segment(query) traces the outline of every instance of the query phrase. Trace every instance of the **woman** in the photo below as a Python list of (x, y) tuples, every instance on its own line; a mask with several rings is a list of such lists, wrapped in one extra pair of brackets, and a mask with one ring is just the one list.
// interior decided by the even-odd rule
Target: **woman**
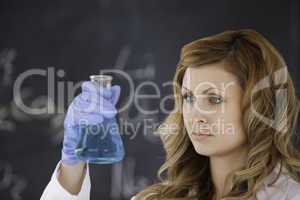
[[(284, 60), (275, 48), (260, 34), (252, 30), (245, 30), (228, 31), (215, 35), (193, 41), (182, 48), (180, 59), (175, 73), (173, 89), (175, 101), (174, 111), (168, 116), (158, 130), (160, 134), (166, 154), (166, 161), (158, 171), (159, 182), (146, 188), (135, 196), (135, 200), (183, 199), (217, 200), (222, 199), (295, 200), (300, 199), (300, 154), (296, 146), (296, 126), (300, 103), (295, 93), (295, 89), (286, 67)], [(51, 199), (51, 194), (60, 199), (71, 198), (79, 200), (89, 199), (89, 191), (90, 185), (87, 165), (80, 163), (70, 167), (63, 166), (58, 176), (59, 163), (50, 182), (44, 192), (42, 200)], [(173, 127), (174, 123), (178, 128), (167, 131), (169, 126)], [(165, 177), (160, 176), (165, 171)]]

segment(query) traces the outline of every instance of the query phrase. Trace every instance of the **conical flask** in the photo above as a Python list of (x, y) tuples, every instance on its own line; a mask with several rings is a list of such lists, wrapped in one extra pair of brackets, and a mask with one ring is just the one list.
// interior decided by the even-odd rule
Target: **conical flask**
[[(109, 164), (118, 162), (122, 160), (125, 154), (122, 139), (120, 135), (118, 122), (116, 116), (108, 119), (104, 117), (103, 121), (95, 126), (96, 125), (78, 124), (80, 138), (79, 142), (75, 151), (76, 155), (81, 159), (89, 163), (100, 164)], [(91, 75), (90, 77), (91, 81), (95, 81), (100, 85), (107, 88), (111, 87), (112, 76), (106, 75)]]

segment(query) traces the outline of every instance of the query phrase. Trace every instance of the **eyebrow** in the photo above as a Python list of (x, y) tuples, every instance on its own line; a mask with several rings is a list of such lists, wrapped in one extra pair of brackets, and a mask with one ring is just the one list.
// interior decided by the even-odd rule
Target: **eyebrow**
[[(206, 89), (202, 92), (202, 94), (206, 94), (209, 90), (213, 89), (217, 89), (221, 91), (221, 89), (214, 87), (210, 87)], [(192, 92), (192, 91), (184, 86), (182, 86), (182, 87), (190, 92)]]

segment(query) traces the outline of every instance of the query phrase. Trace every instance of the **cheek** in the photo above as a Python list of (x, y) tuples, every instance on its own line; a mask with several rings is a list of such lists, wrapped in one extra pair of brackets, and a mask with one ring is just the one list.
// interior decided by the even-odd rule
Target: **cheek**
[(244, 133), (243, 132), (239, 132), (232, 135), (225, 135), (221, 138), (219, 138), (220, 143), (219, 146), (221, 149), (222, 147), (221, 152), (225, 154), (235, 150), (238, 149), (239, 149), (245, 146), (247, 141)]
[(182, 107), (182, 111), (184, 116), (188, 114), (189, 110), (187, 105), (185, 104), (187, 103), (183, 103)]
[(244, 131), (243, 126), (241, 120), (241, 113), (237, 111), (238, 110), (232, 108), (231, 112), (228, 112), (223, 115), (223, 122), (219, 129), (218, 142), (220, 146), (226, 150), (230, 150), (236, 148), (245, 143), (247, 139), (246, 134)]
[(229, 134), (221, 136), (218, 139), (221, 141), (223, 141), (224, 146), (228, 146), (229, 147), (234, 148), (243, 144), (246, 142), (246, 137), (245, 133), (237, 130), (235, 130), (234, 134)]
[(189, 121), (191, 120), (189, 120), (187, 115), (183, 114), (184, 127), (185, 127), (188, 132), (189, 132), (190, 128), (190, 122)]
[(206, 143), (202, 143), (192, 142), (195, 150), (198, 154), (206, 156), (224, 156), (229, 154), (232, 152), (241, 151), (239, 150), (245, 147), (246, 147), (246, 140), (242, 133), (238, 135), (233, 135), (229, 136), (229, 135), (218, 136), (215, 138)]
[[(192, 142), (196, 151), (197, 152), (201, 155), (209, 156), (216, 155), (224, 155), (243, 147), (247, 144), (247, 138), (245, 133), (242, 127), (241, 123), (236, 122), (231, 118), (226, 118), (222, 120), (219, 118), (220, 121), (213, 126), (211, 130), (216, 134), (215, 138), (210, 139), (212, 140), (207, 140), (206, 142), (198, 143), (192, 140)], [(188, 124), (190, 123), (185, 123)]]
[(219, 117), (216, 130), (218, 134), (225, 135), (230, 135), (239, 134), (245, 130), (242, 127), (242, 114), (239, 109), (235, 107), (237, 106), (232, 107), (228, 106), (230, 107), (224, 112), (220, 113), (218, 117)]
[(183, 116), (184, 126), (188, 129), (190, 125), (189, 126), (190, 122), (189, 116), (188, 112), (189, 113), (185, 105), (184, 107), (183, 105), (182, 110), (183, 115), (181, 116)]

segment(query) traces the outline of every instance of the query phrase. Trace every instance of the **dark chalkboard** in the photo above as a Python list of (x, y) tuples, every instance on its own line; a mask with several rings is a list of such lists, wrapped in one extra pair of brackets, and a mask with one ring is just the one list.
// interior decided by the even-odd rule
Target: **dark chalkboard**
[[(54, 96), (58, 94), (58, 84), (63, 84), (67, 87), (68, 82), (78, 83), (89, 79), (89, 75), (95, 74), (104, 69), (116, 69), (124, 71), (133, 79), (135, 87), (146, 81), (154, 83), (160, 87), (161, 99), (148, 100), (139, 102), (144, 109), (158, 108), (162, 98), (173, 93), (171, 88), (162, 84), (172, 80), (182, 45), (195, 39), (231, 29), (244, 28), (253, 28), (268, 38), (281, 52), (287, 61), (289, 70), (295, 81), (295, 86), (299, 87), (299, 18), (299, 4), (298, 0), (260, 1), (256, 0), (246, 1), (216, 1), (182, 1), (178, 0), (166, 1), (151, 0), (147, 1), (129, 0), (125, 1), (109, 0), (73, 1), (59, 0), (47, 1), (29, 0), (25, 1), (3, 0), (0, 3), (1, 40), (0, 47), (0, 68), (1, 72), (0, 87), (1, 92), (0, 109), (0, 199), (10, 200), (39, 199), (50, 178), (55, 166), (59, 160), (63, 133), (62, 125), (65, 112), (70, 101), (66, 92), (59, 101), (57, 95), (52, 99), (48, 99), (47, 77), (51, 74), (54, 81), (52, 87)], [(164, 154), (159, 137), (153, 134), (153, 128), (163, 120), (165, 115), (161, 110), (153, 114), (143, 115), (133, 106), (118, 115), (120, 121), (125, 119), (135, 124), (135, 129), (122, 136), (127, 157), (121, 162), (111, 165), (91, 165), (92, 187), (91, 200), (110, 199), (116, 200), (128, 199), (146, 186), (156, 181), (156, 171), (163, 162)], [(29, 107), (43, 108), (48, 100), (53, 101), (48, 108), (54, 112), (39, 115), (25, 113), (16, 106), (13, 92), (16, 80), (32, 69), (41, 74), (28, 77), (22, 85), (20, 96)], [(113, 84), (119, 84), (122, 88), (121, 96), (118, 106), (124, 105), (129, 97), (128, 92), (130, 86), (123, 76), (114, 76)], [(146, 94), (156, 94), (153, 88), (144, 86), (139, 90)], [(166, 108), (171, 109), (174, 103), (170, 100), (165, 102)]]

